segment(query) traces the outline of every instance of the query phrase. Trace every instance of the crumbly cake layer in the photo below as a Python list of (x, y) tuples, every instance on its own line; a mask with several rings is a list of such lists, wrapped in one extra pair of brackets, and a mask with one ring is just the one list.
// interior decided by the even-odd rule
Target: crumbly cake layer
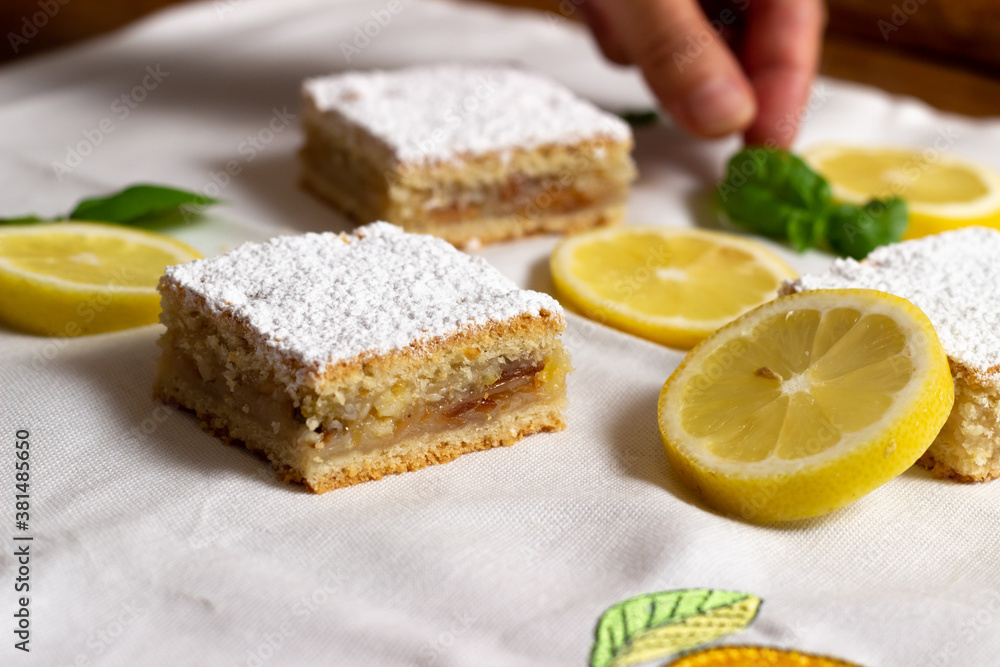
[(490, 267), (437, 239), (406, 234), (383, 223), (362, 228), (356, 236), (310, 235), (245, 245), (228, 255), (169, 269), (161, 283), (163, 323), (167, 326), (154, 391), (159, 398), (195, 411), (209, 428), (263, 452), (276, 467), (319, 491), (446, 459), (447, 455), (504, 444), (533, 431), (561, 428), (569, 361), (559, 337), (565, 326), (561, 309), (550, 297), (520, 290)]
[(162, 354), (154, 390), (160, 399), (194, 410), (212, 430), (226, 434), (265, 454), (280, 471), (295, 471), (295, 477), (317, 491), (337, 485), (373, 479), (399, 468), (443, 461), (445, 454), (511, 443), (529, 432), (561, 428), (569, 360), (558, 337), (562, 323), (550, 318), (524, 316), (486, 327), (474, 326), (424, 346), (420, 355), (402, 355), (384, 363), (368, 362), (354, 374), (312, 386), (301, 386), (292, 394), (255, 361), (247, 343), (231, 340), (216, 327), (213, 320), (179, 310), (176, 303), (164, 305), (165, 319), (173, 324), (161, 340)]
[(1000, 477), (1000, 393), (996, 387), (981, 385), (963, 369), (953, 366), (955, 378), (955, 403), (952, 411), (938, 436), (920, 460), (920, 464), (931, 470), (936, 477), (950, 478), (963, 482), (977, 482), (986, 481)]
[[(383, 218), (414, 232), (431, 233), (459, 246), (473, 239), (486, 242), (544, 231), (570, 231), (619, 221), (635, 171), (630, 155), (632, 143), (630, 128), (620, 119), (597, 109), (560, 86), (536, 76), (512, 70), (447, 66), (335, 76), (305, 83), (303, 125), (307, 140), (302, 152), (303, 184), (359, 223)], [(483, 80), (495, 81), (494, 89), (458, 120), (449, 110), (449, 103), (465, 101)]]
[(849, 259), (835, 261), (828, 273), (802, 277), (783, 286), (783, 294), (816, 289), (865, 288), (888, 292), (907, 299), (923, 310), (933, 324), (947, 355), (955, 381), (956, 397), (952, 413), (942, 430), (920, 462), (939, 476), (950, 477), (963, 481), (982, 481), (1000, 477), (1000, 309), (1000, 231), (978, 227), (970, 227), (876, 249), (862, 262)]

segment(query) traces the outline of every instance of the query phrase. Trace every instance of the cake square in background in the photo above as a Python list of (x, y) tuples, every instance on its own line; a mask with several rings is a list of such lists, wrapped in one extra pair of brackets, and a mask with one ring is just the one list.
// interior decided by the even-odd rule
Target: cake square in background
[(305, 145), (301, 153), (302, 177), (306, 187), (359, 223), (386, 220), (413, 232), (431, 233), (459, 246), (477, 242), (486, 243), (541, 232), (566, 232), (616, 223), (623, 218), (629, 186), (636, 173), (630, 154), (633, 144), (630, 126), (617, 116), (601, 110), (560, 85), (535, 74), (510, 68), (454, 65), (437, 65), (386, 71), (352, 72), (308, 80), (303, 84)]

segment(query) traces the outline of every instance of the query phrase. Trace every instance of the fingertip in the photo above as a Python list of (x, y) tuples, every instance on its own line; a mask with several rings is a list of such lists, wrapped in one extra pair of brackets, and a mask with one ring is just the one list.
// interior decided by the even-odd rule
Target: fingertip
[(684, 99), (670, 106), (676, 120), (690, 131), (700, 136), (711, 138), (719, 137), (746, 130), (754, 120), (757, 112), (757, 107), (753, 92), (746, 82), (732, 77), (721, 76), (709, 78), (695, 85)]
[(748, 143), (773, 145), (784, 148), (790, 147), (795, 139), (801, 123), (809, 114), (810, 110), (808, 103), (810, 77), (788, 69), (776, 69), (771, 71), (762, 72), (753, 77), (753, 84), (759, 103), (759, 113), (745, 133), (745, 139)]

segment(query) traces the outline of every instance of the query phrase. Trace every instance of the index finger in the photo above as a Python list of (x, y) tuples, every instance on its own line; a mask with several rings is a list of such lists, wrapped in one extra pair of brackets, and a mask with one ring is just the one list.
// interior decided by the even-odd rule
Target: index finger
[(734, 55), (722, 41), (694, 0), (613, 0), (602, 4), (607, 21), (629, 59), (640, 67), (648, 84), (658, 99), (682, 126), (698, 135), (714, 137), (745, 129), (752, 121), (755, 111), (753, 93)]
[(794, 139), (798, 129), (801, 113), (809, 95), (809, 88), (817, 68), (825, 19), (825, 10), (822, 0), (753, 0), (747, 9), (749, 13), (742, 48), (743, 64), (757, 97), (758, 115), (745, 134), (746, 143), (769, 143), (787, 148)]

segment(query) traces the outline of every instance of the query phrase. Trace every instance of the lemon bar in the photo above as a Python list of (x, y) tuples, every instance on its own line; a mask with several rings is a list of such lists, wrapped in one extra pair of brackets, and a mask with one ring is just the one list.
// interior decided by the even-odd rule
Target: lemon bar
[(783, 286), (783, 293), (816, 289), (867, 288), (891, 293), (907, 299), (923, 310), (933, 324), (948, 357), (955, 384), (955, 403), (947, 422), (920, 461), (937, 476), (966, 481), (985, 481), (1000, 476), (1000, 260), (1000, 231), (979, 227), (970, 227), (876, 249), (862, 263), (849, 259), (835, 261), (827, 273), (815, 276), (804, 276)]
[(511, 444), (527, 434), (563, 428), (569, 358), (560, 337), (566, 323), (560, 305), (548, 295), (520, 289), (480, 258), (466, 255), (438, 238), (408, 233), (391, 224), (380, 222), (358, 228), (353, 235), (329, 233), (279, 237), (262, 244), (246, 244), (227, 254), (168, 268), (160, 283), (164, 332), (154, 392), (159, 399), (194, 411), (208, 430), (264, 454), (286, 480), (302, 482), (316, 493), (452, 460), (463, 453)]
[(496, 67), (441, 65), (386, 71), (350, 72), (303, 82), (305, 144), (301, 156), (303, 182), (307, 188), (361, 224), (384, 219), (410, 231), (434, 234), (459, 246), (477, 242), (485, 243), (540, 232), (563, 232), (616, 223), (622, 219), (629, 187), (636, 174), (630, 154), (633, 143), (630, 126), (618, 117), (601, 110), (556, 83), (520, 70)]

